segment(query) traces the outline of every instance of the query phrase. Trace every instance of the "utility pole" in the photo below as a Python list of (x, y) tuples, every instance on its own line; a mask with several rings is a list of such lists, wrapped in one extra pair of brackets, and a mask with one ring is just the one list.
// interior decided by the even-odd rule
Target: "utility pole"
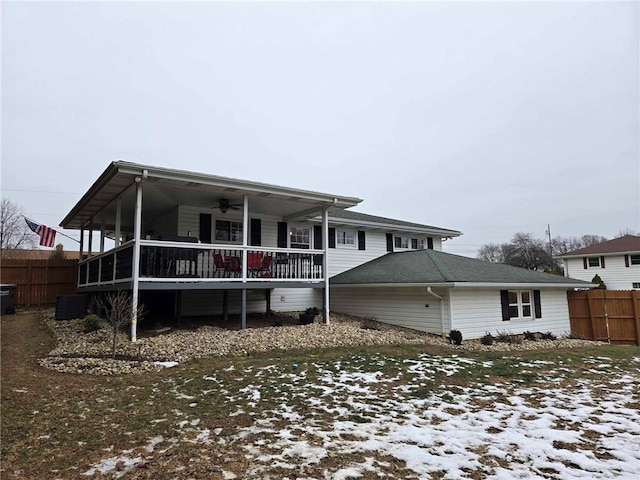
[(551, 235), (550, 224), (548, 224), (547, 227), (547, 229), (545, 233), (548, 235), (549, 249), (550, 260), (553, 265), (552, 245), (551, 239)]

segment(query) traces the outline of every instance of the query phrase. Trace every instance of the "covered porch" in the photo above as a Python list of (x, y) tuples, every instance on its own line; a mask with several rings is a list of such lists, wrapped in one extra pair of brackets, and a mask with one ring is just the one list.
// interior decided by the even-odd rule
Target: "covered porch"
[(133, 314), (130, 337), (135, 342), (137, 325), (136, 313), (141, 290), (240, 290), (242, 294), (242, 325), (246, 326), (246, 292), (253, 289), (296, 288), (323, 289), (323, 319), (329, 321), (329, 288), (327, 275), (328, 213), (359, 204), (359, 199), (183, 171), (134, 164), (127, 162), (113, 162), (98, 179), (61, 223), (62, 227), (79, 229), (81, 234), (78, 292), (101, 292), (124, 289), (131, 291)]

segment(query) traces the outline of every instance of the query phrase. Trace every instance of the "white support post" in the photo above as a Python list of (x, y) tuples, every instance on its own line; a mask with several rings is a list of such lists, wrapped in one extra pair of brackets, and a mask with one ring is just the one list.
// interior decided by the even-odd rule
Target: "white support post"
[[(115, 249), (121, 245), (121, 198), (122, 197), (118, 196), (116, 202), (116, 213), (114, 247)], [(114, 252), (113, 267), (113, 272), (112, 279), (114, 282), (116, 278), (117, 264), (117, 252)]]
[(134, 239), (132, 265), (132, 304), (130, 337), (132, 342), (137, 341), (137, 318), (139, 291), (140, 242), (142, 215), (142, 177), (136, 177), (136, 199), (135, 208), (134, 231)]
[(121, 246), (121, 200), (122, 200), (120, 196), (118, 196), (116, 202), (116, 210), (115, 233), (115, 247)]
[(101, 219), (100, 236), (100, 254), (104, 254), (105, 240), (105, 226), (104, 211), (103, 213), (102, 211), (100, 221)]
[(330, 323), (329, 287), (328, 262), (328, 246), (329, 242), (328, 221), (328, 213), (329, 207), (325, 207), (323, 210), (322, 219), (323, 247), (324, 252), (323, 257), (324, 294), (324, 310), (323, 315), (325, 325)]
[(241, 301), (241, 327), (243, 330), (247, 328), (246, 309), (247, 311), (246, 304), (247, 295), (246, 286), (248, 270), (248, 217), (248, 199), (247, 195), (243, 195), (243, 239), (242, 243), (243, 247), (242, 266), (242, 276), (244, 285), (243, 285)]

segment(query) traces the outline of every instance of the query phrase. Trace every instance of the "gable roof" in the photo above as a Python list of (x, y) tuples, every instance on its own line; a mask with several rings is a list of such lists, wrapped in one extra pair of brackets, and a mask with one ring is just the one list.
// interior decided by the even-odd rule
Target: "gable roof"
[(373, 215), (347, 210), (335, 210), (330, 213), (329, 218), (336, 223), (340, 223), (382, 228), (390, 230), (397, 229), (407, 231), (421, 232), (438, 234), (444, 237), (456, 237), (462, 235), (460, 231), (411, 222)]
[(498, 263), (494, 263), (433, 250), (420, 250), (416, 251), (390, 253), (332, 277), (330, 281), (331, 285), (342, 285), (409, 284), (413, 285), (444, 284), (454, 284), (458, 287), (462, 284), (489, 284), (502, 285), (513, 284), (566, 286), (571, 288), (578, 287), (588, 287), (590, 283), (579, 280)]
[(573, 256), (580, 256), (600, 254), (633, 253), (640, 253), (640, 236), (626, 235), (621, 237), (569, 252), (559, 256), (561, 258)]

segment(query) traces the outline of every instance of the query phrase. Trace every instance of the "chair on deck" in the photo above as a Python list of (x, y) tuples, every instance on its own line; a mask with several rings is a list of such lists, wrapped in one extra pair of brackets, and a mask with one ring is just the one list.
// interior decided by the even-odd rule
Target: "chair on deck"
[(262, 259), (258, 273), (259, 273), (259, 276), (267, 278), (271, 278), (271, 271), (272, 257), (270, 256), (264, 256)]
[(216, 268), (216, 271), (222, 271), (223, 276), (225, 273), (225, 263), (223, 258), (221, 254), (216, 252), (213, 256), (214, 264)]
[(251, 275), (256, 276), (259, 271), (261, 270), (261, 266), (263, 258), (262, 254), (257, 252), (249, 252), (247, 258), (247, 267), (248, 271)]

